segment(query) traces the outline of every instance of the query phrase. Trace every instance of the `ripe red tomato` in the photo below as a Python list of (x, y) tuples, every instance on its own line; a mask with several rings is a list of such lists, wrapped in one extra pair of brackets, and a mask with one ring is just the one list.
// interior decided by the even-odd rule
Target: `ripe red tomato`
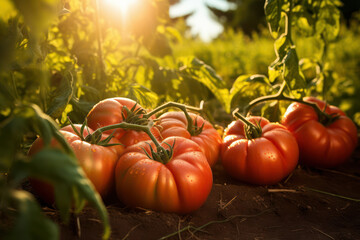
[(338, 118), (326, 123), (322, 123), (314, 109), (310, 106), (300, 103), (292, 103), (288, 108), (283, 117), (282, 123), (293, 133), (298, 143), (300, 151), (299, 159), (302, 164), (315, 167), (330, 168), (335, 167), (345, 162), (351, 155), (357, 145), (357, 128), (350, 118), (347, 117), (344, 112), (335, 106), (327, 105), (325, 102), (313, 97), (308, 97), (303, 99), (308, 102), (315, 103), (328, 114), (333, 116), (338, 115)]
[[(115, 172), (116, 185), (116, 189), (119, 199), (129, 206), (138, 207), (166, 212), (187, 213), (198, 209), (206, 200), (210, 192), (212, 185), (212, 172), (206, 159), (199, 146), (191, 140), (179, 137), (171, 137), (165, 139), (161, 144), (165, 149), (169, 149), (168, 144), (173, 146), (173, 154), (170, 160), (166, 163), (162, 163), (151, 159), (145, 152), (150, 154), (150, 146), (145, 142), (140, 143), (126, 148), (125, 152), (118, 161)], [(153, 143), (150, 144), (154, 147)]]
[[(59, 130), (72, 148), (78, 160), (80, 165), (89, 179), (94, 185), (95, 188), (104, 199), (114, 190), (114, 172), (117, 160), (124, 151), (124, 147), (121, 145), (107, 147), (89, 143), (81, 140), (81, 138), (77, 135), (75, 133), (70, 125)], [(43, 201), (51, 205), (54, 201), (54, 192), (53, 188), (50, 184), (34, 179), (30, 179), (30, 181), (34, 190)], [(43, 140), (38, 137), (32, 145), (28, 153), (29, 156), (34, 155), (44, 147)], [(57, 148), (61, 148), (61, 146), (54, 138), (51, 143), (51, 146)], [(85, 137), (94, 130), (88, 128), (82, 135)], [(111, 139), (109, 144), (120, 143), (115, 139)], [(82, 125), (75, 125), (75, 126), (79, 132)], [(107, 136), (103, 134), (102, 138), (105, 139)]]
[[(114, 98), (109, 98), (99, 102), (91, 109), (87, 117), (87, 122), (88, 126), (94, 130), (102, 127), (119, 123), (126, 121), (128, 114), (124, 107), (126, 107), (130, 110), (135, 106), (134, 112), (135, 111), (144, 109), (134, 101), (130, 99), (121, 97), (116, 97)], [(147, 140), (150, 140), (149, 136), (144, 132), (140, 132), (133, 130), (117, 129), (104, 132), (110, 135), (114, 130), (114, 137), (118, 139), (120, 142), (126, 146), (130, 146), (139, 142)], [(160, 139), (159, 130), (154, 127), (150, 130), (156, 138)]]
[(187, 128), (187, 120), (183, 112), (167, 112), (159, 117), (159, 121), (157, 123), (160, 127), (159, 129), (163, 138), (166, 138), (172, 136), (177, 136), (184, 137), (190, 139), (198, 144), (205, 155), (210, 166), (212, 166), (216, 163), (219, 158), (220, 148), (222, 141), (220, 134), (214, 128), (211, 124), (200, 116), (189, 112), (189, 114), (193, 121), (195, 127), (199, 128), (203, 126), (202, 130), (200, 130), (192, 135)]
[(251, 117), (246, 119), (255, 124), (259, 124), (262, 130), (261, 136), (251, 139), (247, 139), (243, 122), (239, 120), (233, 122), (225, 129), (224, 136), (224, 142), (221, 150), (222, 164), (227, 173), (231, 176), (239, 180), (250, 183), (263, 185), (274, 184), (278, 182), (292, 172), (295, 168), (298, 162), (298, 147), (295, 139), (289, 131), (285, 127), (280, 124), (270, 123), (267, 119), (259, 117)]

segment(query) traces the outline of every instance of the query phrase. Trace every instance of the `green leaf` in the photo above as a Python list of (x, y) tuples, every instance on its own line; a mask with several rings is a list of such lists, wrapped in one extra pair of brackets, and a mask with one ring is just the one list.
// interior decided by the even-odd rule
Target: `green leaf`
[(326, 93), (327, 94), (330, 90), (330, 89), (334, 84), (335, 83), (334, 72), (331, 70), (327, 70), (323, 72), (323, 79), (322, 94), (325, 100)]
[(269, 80), (272, 84), (273, 83), (278, 79), (278, 77), (282, 75), (283, 69), (283, 60), (287, 54), (292, 45), (287, 34), (283, 33), (274, 43), (275, 52), (277, 57), (275, 61), (273, 63), (272, 62), (268, 68)]
[(54, 118), (60, 118), (68, 103), (69, 103), (73, 93), (73, 89), (72, 85), (73, 81), (72, 75), (68, 70), (63, 77), (62, 75), (60, 84), (56, 88), (52, 95), (53, 95), (50, 101), (49, 107), (47, 111), (46, 112), (47, 114)]
[(62, 217), (66, 222), (68, 219), (70, 210), (74, 199), (76, 211), (80, 211), (86, 201), (92, 205), (97, 210), (104, 225), (104, 233), (103, 238), (108, 240), (110, 233), (110, 228), (108, 214), (100, 196), (96, 191), (93, 185), (87, 177), (74, 156), (70, 156), (61, 150), (52, 148), (44, 148), (33, 156), (30, 161), (22, 161), (18, 163), (15, 169), (19, 172), (23, 171), (28, 173), (32, 177), (49, 182), (55, 187), (55, 194), (56, 204), (60, 211)]
[(12, 0), (15, 6), (18, 10), (24, 17), (25, 23), (34, 31), (35, 35), (42, 34), (43, 31), (47, 29), (51, 22), (57, 15), (58, 0)]
[(7, 170), (10, 168), (22, 141), (24, 136), (29, 132), (33, 131), (40, 135), (43, 139), (46, 146), (54, 136), (68, 153), (73, 153), (70, 147), (62, 136), (58, 131), (58, 126), (48, 115), (44, 114), (38, 106), (34, 105), (18, 105), (13, 111), (12, 115), (7, 119), (1, 123), (0, 128), (0, 170)]
[(301, 58), (299, 62), (300, 69), (303, 74), (305, 79), (307, 83), (309, 83), (313, 80), (318, 77), (319, 76), (317, 76), (320, 71), (320, 67), (316, 61), (312, 59), (308, 58)]
[(288, 51), (292, 46), (290, 39), (287, 34), (283, 34), (275, 41), (274, 45), (277, 57), (277, 58), (282, 60), (286, 55)]
[(279, 59), (278, 59), (268, 67), (268, 70), (269, 80), (271, 83), (275, 83), (277, 79), (281, 76), (282, 76), (282, 69), (283, 65)]
[(134, 100), (143, 106), (154, 107), (156, 106), (158, 99), (158, 95), (146, 87), (142, 85), (137, 84), (133, 84), (129, 86), (129, 91), (128, 96), (129, 98)]
[(299, 60), (296, 53), (295, 48), (291, 48), (288, 52), (283, 61), (284, 67), (283, 77), (286, 82), (288, 86), (291, 90), (295, 90), (302, 89), (306, 87), (306, 83), (304, 78), (299, 70)]
[(153, 36), (145, 39), (144, 42), (145, 47), (146, 47), (153, 56), (160, 57), (164, 57), (167, 55), (171, 55), (172, 51), (168, 40), (165, 35), (158, 32), (156, 32)]
[[(206, 64), (202, 61), (194, 57), (188, 58), (183, 58), (185, 65), (180, 67), (180, 69), (184, 69), (197, 81), (201, 83), (207, 87), (221, 103), (224, 107), (229, 108), (225, 106), (227, 106), (229, 102), (229, 92), (226, 86), (224, 81), (218, 76), (213, 68)], [(195, 72), (191, 71), (195, 70)]]
[(317, 16), (316, 27), (316, 31), (318, 34), (323, 36), (326, 40), (327, 41), (334, 41), (339, 34), (340, 30), (340, 11), (338, 7), (341, 3), (338, 2), (340, 1), (323, 0), (325, 1), (321, 1), (320, 8)]
[(173, 27), (168, 26), (166, 27), (165, 28), (165, 33), (168, 35), (177, 42), (180, 43), (182, 42), (182, 36), (178, 30), (177, 29)]
[(68, 115), (73, 122), (83, 122), (86, 117), (88, 113), (95, 104), (97, 102), (89, 102), (84, 100), (80, 100), (74, 97), (74, 94), (70, 100), (70, 103), (73, 109), (73, 111), (68, 114)]
[(269, 101), (271, 102), (267, 102), (262, 106), (261, 111), (261, 116), (266, 118), (267, 119), (271, 122), (281, 122), (281, 119), (287, 108), (287, 104), (285, 102), (277, 101)]
[(316, 14), (313, 13), (316, 11), (313, 7), (309, 2), (305, 1), (298, 5), (293, 8), (293, 16), (294, 20), (293, 20), (296, 24), (294, 25), (300, 32), (302, 34), (305, 36), (311, 36), (314, 34), (315, 26), (315, 22)]
[(59, 239), (59, 230), (56, 224), (47, 218), (43, 213), (40, 207), (33, 196), (29, 193), (25, 191), (17, 190), (13, 190), (9, 193), (11, 200), (11, 204), (16, 210), (16, 216), (14, 225), (6, 234), (4, 239), (9, 240), (18, 240), (16, 239), (28, 240), (37, 239), (42, 240), (55, 239), (53, 240)]
[(268, 23), (270, 31), (273, 37), (276, 38), (279, 34), (280, 26), (281, 14), (282, 8), (284, 4), (284, 0), (266, 0), (265, 3), (264, 7), (266, 19)]
[(230, 91), (229, 105), (227, 110), (229, 113), (232, 108), (238, 107), (241, 109), (246, 106), (249, 102), (255, 98), (268, 94), (271, 88), (269, 81), (266, 76), (262, 75), (240, 75), (235, 81)]

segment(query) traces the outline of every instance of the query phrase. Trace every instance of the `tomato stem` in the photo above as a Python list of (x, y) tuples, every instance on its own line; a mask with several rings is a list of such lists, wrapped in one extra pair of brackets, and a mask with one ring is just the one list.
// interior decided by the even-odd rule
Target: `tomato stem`
[(148, 118), (153, 115), (167, 108), (175, 107), (183, 111), (187, 120), (187, 129), (189, 133), (193, 136), (193, 135), (197, 135), (198, 129), (196, 123), (194, 124), (192, 119), (187, 110), (189, 110), (197, 112), (202, 112), (202, 107), (199, 108), (178, 103), (174, 102), (168, 102), (156, 108), (150, 112), (146, 114), (142, 115), (146, 118)]
[(284, 94), (286, 83), (284, 81), (278, 93), (271, 95), (264, 96), (257, 98), (252, 101), (245, 107), (245, 111), (248, 113), (250, 112), (252, 108), (259, 104), (263, 102), (270, 101), (284, 101), (299, 102), (299, 103), (307, 105), (313, 108), (317, 114), (320, 122), (324, 123), (331, 122), (334, 117), (335, 116), (331, 116), (325, 112), (326, 107), (324, 110), (321, 110), (317, 104), (315, 103), (304, 101), (301, 97), (301, 99), (294, 98), (286, 96)]
[(142, 131), (146, 133), (150, 138), (155, 145), (156, 147), (156, 151), (155, 153), (151, 147), (152, 159), (161, 162), (165, 164), (166, 163), (171, 159), (172, 155), (173, 147), (169, 145), (170, 149), (171, 150), (167, 150), (163, 147), (160, 144), (154, 135), (152, 134), (151, 129), (153, 123), (151, 120), (148, 125), (141, 125), (124, 122), (123, 122), (116, 124), (106, 126), (99, 128), (91, 134), (88, 135), (85, 139), (85, 141), (92, 142), (94, 138), (97, 142), (101, 137), (102, 133), (106, 131), (120, 128), (122, 129), (131, 130)]
[(262, 131), (261, 127), (254, 124), (248, 120), (243, 116), (239, 113), (239, 109), (237, 108), (232, 113), (234, 117), (240, 120), (244, 123), (245, 123), (245, 132), (247, 139), (252, 139), (256, 138), (261, 137), (262, 133)]

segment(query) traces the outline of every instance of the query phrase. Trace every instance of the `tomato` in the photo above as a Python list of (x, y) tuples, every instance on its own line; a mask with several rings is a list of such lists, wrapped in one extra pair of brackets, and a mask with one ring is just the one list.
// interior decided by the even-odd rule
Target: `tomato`
[[(95, 188), (103, 198), (107, 197), (114, 189), (114, 172), (117, 160), (124, 151), (124, 147), (120, 145), (107, 147), (89, 143), (81, 140), (81, 138), (77, 135), (75, 133), (70, 125), (59, 130), (72, 148), (82, 168), (87, 176), (93, 184)], [(54, 201), (54, 192), (52, 186), (42, 181), (35, 179), (31, 179), (30, 181), (34, 190), (40, 197), (43, 201), (51, 205)], [(28, 153), (30, 157), (42, 149), (44, 144), (42, 139), (38, 137), (32, 145)], [(61, 146), (54, 138), (51, 143), (51, 146), (57, 148), (61, 148)], [(82, 135), (85, 137), (94, 130), (88, 128)], [(115, 139), (111, 139), (109, 143), (111, 144), (116, 143), (120, 143)], [(81, 125), (74, 125), (80, 132)], [(107, 137), (105, 134), (102, 139)]]
[(255, 116), (246, 119), (255, 124), (259, 124), (262, 130), (261, 136), (251, 139), (247, 138), (243, 122), (239, 120), (234, 121), (225, 129), (224, 136), (224, 142), (221, 151), (221, 158), (222, 164), (227, 173), (234, 178), (249, 183), (262, 185), (275, 184), (288, 175), (294, 170), (297, 165), (299, 152), (297, 144), (295, 139), (289, 131), (280, 124), (274, 123), (270, 123), (267, 119)]
[[(102, 127), (119, 123), (126, 121), (129, 116), (127, 112), (124, 107), (127, 107), (130, 111), (135, 105), (134, 111), (145, 111), (141, 106), (131, 99), (119, 97), (109, 98), (99, 102), (91, 109), (87, 117), (87, 122), (88, 126), (94, 130)], [(151, 139), (149, 137), (146, 133), (133, 130), (117, 129), (115, 130), (109, 130), (104, 133), (110, 134), (114, 131), (114, 137), (118, 139), (120, 142), (126, 146), (130, 146), (139, 142)], [(150, 130), (156, 138), (160, 139), (159, 130), (154, 127)], [(140, 113), (139, 117), (143, 116)]]
[[(157, 122), (162, 137), (165, 138), (172, 136), (177, 136), (184, 137), (190, 139), (198, 144), (205, 155), (210, 166), (212, 166), (216, 163), (219, 158), (220, 148), (222, 141), (221, 137), (214, 127), (207, 121), (200, 116), (189, 112), (189, 114), (193, 121), (193, 125), (200, 130), (196, 131), (192, 134), (187, 129), (188, 125), (187, 120), (183, 112), (167, 112), (159, 117), (159, 119)], [(203, 126), (201, 130), (199, 128)]]
[(357, 145), (357, 128), (350, 118), (347, 117), (344, 112), (335, 106), (327, 105), (327, 107), (325, 102), (313, 97), (308, 97), (303, 99), (308, 102), (315, 103), (329, 115), (336, 115), (339, 117), (327, 123), (322, 123), (314, 109), (310, 106), (300, 103), (292, 103), (288, 108), (283, 117), (282, 123), (293, 133), (298, 143), (300, 151), (299, 159), (301, 163), (308, 166), (326, 168), (330, 168), (338, 166), (346, 161), (351, 155)]
[[(162, 163), (151, 159), (145, 152), (150, 154), (150, 147), (146, 141), (126, 148), (125, 152), (120, 158), (117, 164), (115, 172), (116, 186), (117, 195), (122, 202), (133, 207), (140, 207), (165, 212), (186, 213), (191, 212), (199, 208), (206, 200), (211, 190), (212, 184), (212, 172), (206, 159), (199, 146), (191, 140), (180, 137), (171, 137), (165, 139), (161, 144), (164, 148), (169, 149), (168, 145), (173, 146), (173, 155), (167, 163)], [(150, 146), (154, 147), (153, 142)]]

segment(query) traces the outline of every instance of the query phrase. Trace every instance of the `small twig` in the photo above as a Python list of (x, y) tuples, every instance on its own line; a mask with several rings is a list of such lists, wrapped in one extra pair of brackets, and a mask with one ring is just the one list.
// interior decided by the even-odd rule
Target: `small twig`
[(142, 224), (140, 222), (139, 224), (131, 228), (128, 232), (122, 239), (123, 240), (127, 239), (132, 231), (133, 231)]
[(288, 177), (284, 180), (285, 185), (293, 175), (293, 172), (291, 172)]
[(77, 215), (76, 217), (76, 222), (77, 236), (80, 240), (81, 238), (81, 230), (80, 219)]
[(353, 198), (340, 195), (320, 190), (307, 187), (302, 187), (306, 190), (310, 190), (311, 191), (320, 193), (336, 197), (352, 201), (356, 202), (360, 202), (360, 199), (357, 199)]
[(178, 226), (178, 230), (179, 234), (178, 235), (179, 240), (182, 240), (180, 232), (179, 232), (181, 228), (181, 219), (179, 218)]
[(195, 239), (200, 240), (200, 238), (196, 236), (194, 232), (192, 232), (189, 228), (188, 231), (190, 234), (190, 236), (186, 239)]
[(328, 234), (324, 232), (317, 228), (313, 227), (312, 228), (325, 236), (326, 236), (331, 239), (334, 240), (336, 239), (334, 238)]
[(231, 200), (224, 204), (222, 201), (221, 199), (220, 201), (220, 206), (221, 210), (223, 210), (233, 202), (238, 196), (236, 196), (238, 195), (234, 196)]
[(292, 189), (268, 189), (268, 192), (271, 193), (287, 192), (294, 193), (299, 193), (299, 191)]

